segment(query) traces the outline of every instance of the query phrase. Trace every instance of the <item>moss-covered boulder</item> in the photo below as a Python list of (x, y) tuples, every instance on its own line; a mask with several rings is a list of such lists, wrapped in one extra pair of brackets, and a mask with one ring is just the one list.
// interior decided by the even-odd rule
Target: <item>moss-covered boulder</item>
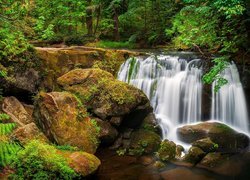
[(161, 141), (161, 140), (160, 136), (156, 133), (155, 132), (143, 129), (139, 129), (131, 134), (131, 138), (129, 146), (129, 154), (132, 155), (136, 155), (149, 154), (155, 152), (159, 148)]
[(165, 161), (169, 161), (175, 158), (176, 154), (176, 145), (173, 141), (165, 140), (161, 142), (160, 147), (157, 153), (158, 156), (160, 160)]
[(69, 166), (77, 173), (84, 177), (94, 173), (97, 170), (101, 163), (100, 161), (97, 157), (92, 154), (91, 154), (84, 152), (74, 152), (72, 153), (68, 153), (67, 159), (68, 159)]
[(178, 128), (177, 133), (180, 140), (187, 143), (192, 143), (195, 141), (203, 139), (209, 137), (218, 147), (217, 151), (226, 152), (236, 152), (241, 151), (245, 149), (249, 146), (249, 138), (247, 135), (238, 132), (226, 125), (218, 122), (203, 122), (198, 124), (192, 125), (187, 125), (180, 128)]
[(202, 160), (202, 159), (206, 154), (203, 150), (197, 147), (193, 147), (193, 145), (188, 151), (188, 153), (184, 156), (183, 160), (184, 158), (184, 161), (186, 161), (190, 163), (195, 164)]
[(60, 145), (69, 145), (77, 147), (80, 149), (90, 153), (94, 153), (98, 146), (98, 131), (99, 129), (94, 121), (89, 118), (87, 112), (85, 108), (82, 104), (78, 102), (77, 98), (73, 95), (67, 92), (52, 92), (50, 93), (40, 93), (38, 99), (36, 103), (36, 107), (34, 113), (37, 123), (44, 133), (51, 141)]
[(65, 90), (70, 92), (76, 95), (80, 100), (88, 109), (90, 112), (99, 117), (103, 120), (109, 120), (114, 117), (124, 116), (123, 122), (125, 122), (129, 126), (136, 126), (141, 124), (142, 120), (146, 117), (148, 113), (152, 111), (149, 101), (144, 93), (140, 90), (123, 82), (117, 80), (109, 73), (100, 69), (76, 69), (69, 72), (57, 79), (58, 84)]

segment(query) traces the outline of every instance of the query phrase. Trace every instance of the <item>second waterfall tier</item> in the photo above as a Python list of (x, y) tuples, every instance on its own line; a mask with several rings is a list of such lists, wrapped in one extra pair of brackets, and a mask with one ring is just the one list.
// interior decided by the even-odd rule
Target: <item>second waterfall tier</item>
[[(175, 129), (180, 125), (194, 123), (201, 121), (202, 97), (202, 62), (198, 59), (189, 60), (183, 59), (177, 56), (163, 55), (152, 55), (145, 59), (141, 58), (129, 58), (121, 67), (118, 76), (119, 80), (126, 82), (144, 91), (150, 100), (155, 114), (163, 133), (163, 139), (167, 138), (174, 139)], [(241, 130), (247, 132), (248, 119), (245, 99), (243, 89), (241, 84), (236, 66), (233, 63), (229, 68), (224, 71), (222, 75), (228, 80), (228, 84), (220, 90), (217, 94), (214, 91), (212, 98), (211, 116), (216, 120), (222, 121), (230, 125), (234, 125)], [(230, 118), (228, 118), (225, 114), (229, 114)]]

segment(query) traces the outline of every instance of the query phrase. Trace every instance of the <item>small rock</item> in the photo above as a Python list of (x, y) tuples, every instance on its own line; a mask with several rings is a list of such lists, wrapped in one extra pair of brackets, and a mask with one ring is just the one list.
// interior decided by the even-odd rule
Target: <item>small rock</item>
[(187, 154), (184, 157), (184, 161), (185, 161), (195, 164), (202, 160), (202, 159), (206, 154), (203, 150), (197, 147), (192, 146), (189, 150)]
[(101, 163), (99, 159), (95, 156), (92, 154), (91, 154), (84, 152), (74, 152), (68, 156), (69, 160), (69, 166), (75, 170), (75, 171), (83, 176), (86, 176), (92, 174), (97, 170)]
[(122, 117), (112, 117), (110, 121), (111, 124), (117, 127), (119, 127), (123, 119)]
[(184, 153), (184, 149), (185, 150), (183, 146), (179, 145), (177, 145), (176, 148), (176, 158), (179, 159), (181, 158), (182, 154), (183, 151)]
[(44, 142), (48, 142), (48, 140), (45, 135), (41, 132), (35, 124), (36, 123), (31, 123), (19, 128), (18, 128), (12, 133), (11, 138), (19, 141), (23, 144), (24, 144), (31, 140), (39, 140)]
[(139, 160), (142, 164), (146, 166), (151, 164), (155, 161), (153, 157), (151, 156), (141, 156), (139, 159)]
[(23, 126), (32, 122), (33, 122), (32, 114), (29, 114), (24, 107), (21, 102), (17, 101), (19, 100), (12, 96), (10, 97), (5, 97), (3, 101), (2, 108), (4, 112), (10, 116), (12, 121), (14, 122), (19, 126)]
[(210, 138), (203, 138), (205, 139), (198, 140), (192, 143), (192, 146), (195, 146), (200, 148), (205, 152), (209, 153), (210, 152), (215, 152), (218, 148), (218, 144), (217, 144), (213, 142), (212, 142)]
[(113, 143), (117, 137), (118, 135), (118, 131), (112, 126), (111, 126), (109, 122), (101, 120), (102, 119), (95, 118), (91, 118), (97, 121), (98, 126), (100, 126), (100, 130), (99, 137), (102, 143), (103, 144), (104, 144), (108, 145)]
[(160, 160), (164, 161), (168, 161), (174, 159), (176, 155), (176, 145), (173, 141), (165, 140), (163, 141), (162, 141), (160, 145), (160, 149), (159, 149), (157, 154), (158, 154)]

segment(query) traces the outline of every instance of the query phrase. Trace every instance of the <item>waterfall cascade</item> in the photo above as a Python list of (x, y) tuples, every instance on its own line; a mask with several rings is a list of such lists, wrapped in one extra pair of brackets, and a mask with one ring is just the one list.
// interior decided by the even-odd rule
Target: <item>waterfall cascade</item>
[[(240, 130), (246, 132), (248, 132), (248, 116), (246, 102), (244, 93), (242, 85), (240, 81), (239, 74), (236, 66), (233, 62), (221, 73), (222, 77), (228, 80), (228, 83), (220, 88), (220, 89), (217, 93), (213, 91), (212, 96), (212, 111), (211, 115), (212, 119), (221, 121), (239, 129)], [(212, 86), (214, 88), (215, 84), (214, 82)]]
[[(182, 59), (177, 56), (171, 56), (165, 55), (153, 56), (153, 55), (145, 59), (141, 58), (129, 58), (121, 67), (117, 78), (122, 81), (127, 82), (144, 91), (150, 100), (159, 123), (162, 129), (164, 139), (167, 138), (176, 140), (175, 133), (175, 129), (181, 124), (187, 124), (201, 121), (202, 91), (202, 83), (201, 78), (202, 74), (201, 61), (196, 59), (189, 61)], [(229, 80), (228, 84), (220, 89), (218, 93), (213, 92), (212, 105), (212, 118), (237, 127), (243, 131), (247, 132), (248, 119), (245, 99), (243, 89), (241, 84), (236, 66), (233, 64), (223, 72), (223, 77)]]

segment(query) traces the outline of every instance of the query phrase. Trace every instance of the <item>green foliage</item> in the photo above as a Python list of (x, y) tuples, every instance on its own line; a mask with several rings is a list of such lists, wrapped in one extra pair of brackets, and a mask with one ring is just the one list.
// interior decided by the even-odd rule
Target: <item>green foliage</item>
[(116, 150), (116, 153), (120, 156), (124, 156), (125, 155), (127, 150), (125, 149), (127, 148), (122, 149), (121, 147), (120, 149)]
[(43, 143), (39, 141), (31, 141), (26, 145), (24, 149), (18, 152), (16, 157), (12, 166), (16, 169), (15, 173), (10, 177), (13, 179), (68, 179), (73, 179), (78, 177), (74, 170), (70, 168), (66, 159), (61, 155), (57, 151), (55, 147)]
[(10, 119), (10, 116), (9, 115), (4, 113), (0, 113), (0, 122), (2, 122)]
[(99, 134), (101, 129), (96, 120), (95, 119), (91, 119), (91, 124), (95, 127), (97, 134)]
[(204, 75), (202, 80), (203, 80), (204, 83), (210, 84), (214, 82), (216, 83), (214, 88), (216, 92), (224, 85), (227, 84), (228, 81), (222, 77), (221, 77), (220, 73), (227, 67), (229, 63), (226, 61), (228, 61), (228, 57), (224, 56), (225, 57), (216, 58), (213, 60), (211, 61), (215, 63), (214, 65), (209, 72)]
[(133, 49), (135, 46), (136, 45), (127, 41), (126, 42), (122, 42), (106, 41), (100, 41), (95, 44), (97, 47), (104, 48), (112, 48), (117, 49), (122, 48)]
[(78, 149), (79, 148), (68, 145), (55, 145), (56, 149), (64, 151), (77, 151)]
[(11, 164), (11, 163), (15, 157), (17, 152), (20, 150), (21, 150), (21, 148), (19, 144), (10, 142), (0, 142), (0, 167), (3, 166), (5, 166)]
[(14, 123), (5, 123), (7, 124), (0, 123), (0, 135), (5, 135), (9, 134), (13, 131), (16, 126), (16, 124)]
[(35, 0), (35, 8), (31, 10), (32, 15), (36, 18), (36, 22), (34, 28), (36, 33), (38, 37), (38, 39), (44, 39), (51, 40), (56, 33), (59, 34), (68, 35), (73, 33), (82, 32), (83, 21), (81, 20), (85, 17), (86, 13), (85, 14), (86, 3), (85, 1), (65, 0), (56, 0), (52, 1), (46, 0)]

